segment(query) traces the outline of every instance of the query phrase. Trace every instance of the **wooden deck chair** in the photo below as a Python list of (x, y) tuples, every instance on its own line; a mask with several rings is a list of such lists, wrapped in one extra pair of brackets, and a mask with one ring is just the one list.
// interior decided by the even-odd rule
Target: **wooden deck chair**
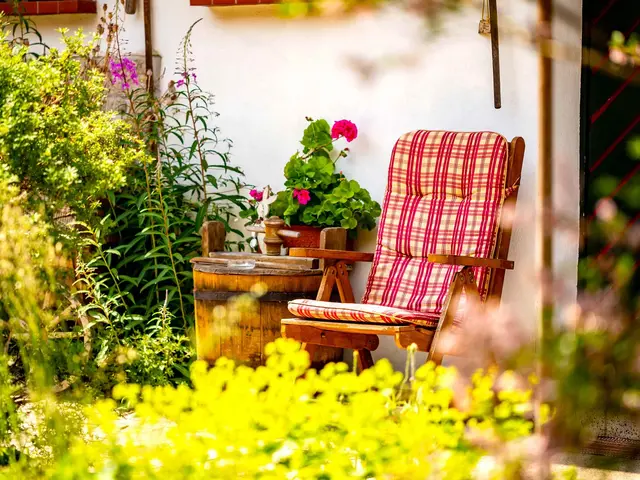
[[(360, 367), (367, 368), (373, 364), (371, 352), (377, 348), (380, 335), (393, 336), (398, 347), (407, 349), (414, 342), (420, 351), (428, 352), (428, 359), (440, 364), (445, 354), (460, 353), (449, 350), (448, 342), (439, 342), (443, 333), (464, 334), (464, 304), (472, 300), (500, 299), (506, 270), (515, 267), (507, 258), (511, 235), (511, 223), (517, 197), (525, 147), (523, 138), (517, 137), (510, 142), (493, 132), (464, 133), (422, 130), (405, 134), (397, 142), (392, 154), (375, 253), (314, 249), (291, 249), (288, 255), (319, 258), (324, 261), (323, 281), (316, 300), (294, 300), (288, 303), (289, 311), (298, 318), (282, 319), (281, 336), (299, 340), (313, 358), (314, 350), (320, 345), (358, 350)], [(362, 303), (356, 303), (348, 277), (347, 264), (360, 261), (373, 262)], [(342, 303), (328, 301), (335, 285), (338, 289)]]

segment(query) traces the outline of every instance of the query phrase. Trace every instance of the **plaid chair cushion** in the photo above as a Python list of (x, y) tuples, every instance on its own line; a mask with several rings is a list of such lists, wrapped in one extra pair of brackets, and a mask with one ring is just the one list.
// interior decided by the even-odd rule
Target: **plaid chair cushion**
[(396, 308), (369, 304), (357, 304), (330, 302), (300, 299), (288, 302), (289, 311), (299, 317), (325, 320), (391, 324), (404, 324), (411, 323), (427, 327), (437, 327), (438, 317), (428, 314)]
[[(504, 137), (491, 132), (463, 133), (423, 130), (405, 134), (396, 143), (392, 155), (374, 259), (364, 296), (363, 303), (416, 311), (436, 316), (440, 315), (453, 276), (461, 267), (431, 264), (427, 260), (427, 254), (446, 254), (491, 257), (494, 251), (502, 206), (504, 200), (508, 144)], [(488, 281), (487, 268), (477, 268), (474, 273), (482, 295), (486, 295)]]

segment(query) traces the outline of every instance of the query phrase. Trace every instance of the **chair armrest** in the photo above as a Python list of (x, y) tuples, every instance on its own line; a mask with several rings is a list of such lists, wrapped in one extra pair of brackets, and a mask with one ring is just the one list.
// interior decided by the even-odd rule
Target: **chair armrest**
[(428, 257), (428, 261), (432, 263), (463, 266), (478, 267), (484, 267), (500, 269), (511, 270), (514, 268), (514, 262), (507, 260), (483, 258), (453, 255), (429, 254)]
[(322, 259), (344, 260), (353, 262), (358, 261), (369, 262), (373, 261), (374, 255), (373, 253), (363, 252), (359, 252), (340, 250), (323, 249), (317, 248), (289, 248), (289, 256), (296, 257), (306, 257)]

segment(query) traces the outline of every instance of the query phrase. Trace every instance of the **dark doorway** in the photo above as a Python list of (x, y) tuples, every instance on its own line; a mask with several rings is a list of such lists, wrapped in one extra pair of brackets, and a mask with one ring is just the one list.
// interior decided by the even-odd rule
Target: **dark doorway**
[[(627, 219), (625, 234), (640, 225), (640, 161), (632, 158), (629, 151), (629, 142), (640, 135), (640, 65), (616, 65), (611, 63), (607, 56), (609, 40), (613, 31), (620, 31), (627, 37), (634, 33), (640, 33), (640, 3), (636, 0), (584, 0), (584, 46), (592, 54), (585, 54), (585, 64), (582, 75), (582, 113), (581, 118), (583, 191), (581, 211), (583, 222), (583, 242), (581, 253), (583, 258), (601, 255), (622, 246), (590, 234), (590, 223), (608, 206), (602, 200), (611, 199)], [(640, 264), (640, 259), (636, 259), (636, 273)]]
[[(640, 33), (640, 0), (583, 0), (583, 27), (584, 65), (582, 73), (581, 110), (582, 202), (581, 206), (582, 228), (582, 241), (580, 257), (580, 288), (589, 288), (588, 266), (600, 261), (600, 266), (613, 258), (624, 259), (629, 271), (628, 291), (631, 303), (640, 293), (640, 259), (637, 250), (629, 239), (633, 235), (640, 235), (640, 160), (633, 159), (629, 147), (630, 142), (640, 135), (640, 65), (615, 65), (608, 58), (609, 42), (613, 31), (621, 31), (627, 38), (634, 33)], [(619, 450), (620, 441), (637, 440), (635, 428), (622, 428), (607, 419), (599, 441), (602, 452)], [(616, 214), (616, 227), (611, 230), (611, 224), (604, 228), (598, 220)]]

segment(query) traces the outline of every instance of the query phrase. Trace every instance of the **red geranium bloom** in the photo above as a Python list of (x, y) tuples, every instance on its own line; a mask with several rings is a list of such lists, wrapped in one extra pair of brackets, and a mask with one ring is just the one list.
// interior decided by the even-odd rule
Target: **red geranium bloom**
[(255, 189), (252, 189), (249, 193), (250, 196), (257, 201), (262, 201), (263, 197), (263, 192), (259, 192)]
[(299, 204), (304, 205), (305, 205), (310, 201), (311, 197), (309, 191), (305, 189), (294, 189), (293, 193), (292, 194), (293, 198), (297, 198)]
[(341, 136), (344, 136), (348, 143), (356, 138), (358, 134), (358, 130), (356, 125), (352, 122), (348, 120), (341, 120), (335, 122), (333, 126), (331, 131), (331, 135), (333, 139), (337, 139)]

